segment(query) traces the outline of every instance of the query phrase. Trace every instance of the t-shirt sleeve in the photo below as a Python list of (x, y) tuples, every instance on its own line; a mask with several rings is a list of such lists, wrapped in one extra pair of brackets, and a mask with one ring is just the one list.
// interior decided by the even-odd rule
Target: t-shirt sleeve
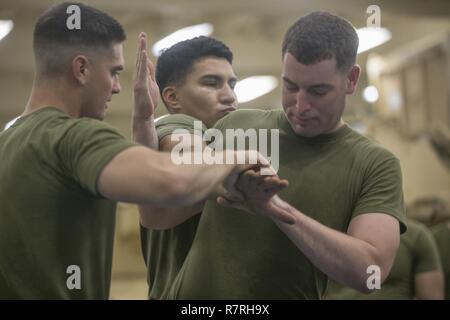
[(353, 217), (366, 213), (384, 213), (392, 216), (398, 220), (400, 225), (400, 233), (404, 233), (407, 228), (405, 214), (402, 185), (402, 177), (400, 165), (398, 159), (393, 156), (388, 157), (379, 157), (369, 168), (365, 174), (361, 191), (353, 212)]
[(63, 134), (58, 144), (57, 149), (58, 155), (63, 165), (67, 175), (74, 179), (81, 187), (90, 193), (95, 196), (101, 196), (97, 189), (97, 182), (99, 175), (108, 162), (116, 155), (123, 150), (136, 144), (128, 140), (115, 129), (106, 123), (91, 119), (77, 119)]
[(414, 247), (415, 271), (416, 275), (418, 273), (433, 271), (442, 269), (440, 258), (435, 241), (430, 231), (429, 231), (423, 226), (419, 227), (417, 236)]
[(157, 120), (155, 125), (158, 136), (159, 141), (165, 137), (172, 134), (176, 130), (186, 130), (190, 133), (202, 136), (207, 129), (205, 125), (199, 120), (193, 117), (183, 114), (172, 114)]

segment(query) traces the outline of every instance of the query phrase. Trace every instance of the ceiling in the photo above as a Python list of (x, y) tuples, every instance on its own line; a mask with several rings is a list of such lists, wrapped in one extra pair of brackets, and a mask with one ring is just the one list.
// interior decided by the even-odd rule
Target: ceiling
[[(184, 26), (210, 21), (214, 26), (213, 36), (228, 44), (235, 54), (234, 65), (235, 71), (240, 78), (250, 75), (267, 74), (279, 76), (281, 62), (280, 49), (283, 36), (288, 27), (299, 17), (310, 11), (319, 10), (326, 10), (342, 16), (351, 21), (357, 28), (365, 26), (368, 15), (365, 11), (370, 4), (377, 4), (381, 9), (381, 25), (390, 28), (394, 39), (370, 52), (384, 53), (415, 39), (434, 33), (450, 30), (450, 1), (446, 0), (425, 1), (421, 0), (398, 0), (394, 1), (348, 0), (333, 1), (329, 0), (200, 0), (88, 0), (83, 2), (107, 12), (118, 19), (124, 26), (128, 36), (128, 40), (124, 47), (127, 70), (122, 77), (131, 78), (136, 45), (135, 41), (140, 31), (146, 31), (152, 44), (164, 36)], [(63, 1), (37, 0), (0, 0), (0, 19), (13, 19), (15, 26), (12, 32), (0, 42), (0, 93), (2, 98), (10, 92), (7, 79), (26, 80), (28, 85), (23, 85), (23, 90), (29, 91), (33, 72), (32, 43), (32, 34), (34, 22), (41, 12), (54, 3)], [(250, 102), (248, 106), (271, 104), (279, 100), (279, 90), (255, 102)], [(119, 106), (111, 109), (113, 113), (122, 114), (128, 110), (131, 95), (125, 94), (117, 103), (128, 107)], [(362, 53), (359, 58), (359, 63), (364, 65), (368, 53)], [(8, 106), (2, 106), (0, 112), (14, 114), (16, 110), (7, 111)]]

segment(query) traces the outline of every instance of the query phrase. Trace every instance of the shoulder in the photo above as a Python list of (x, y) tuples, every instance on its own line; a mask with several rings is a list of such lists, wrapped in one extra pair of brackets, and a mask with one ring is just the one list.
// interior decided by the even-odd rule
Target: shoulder
[(123, 134), (118, 131), (118, 130), (108, 123), (94, 119), (88, 118), (80, 118), (78, 119), (70, 119), (60, 126), (61, 134), (61, 138), (67, 138), (81, 140), (85, 141), (114, 138), (115, 139), (126, 139)]
[(185, 130), (189, 133), (202, 135), (207, 129), (205, 125), (198, 119), (188, 115), (184, 114), (171, 114), (160, 117), (155, 120), (155, 125), (158, 135), (159, 140), (173, 133), (177, 130)]
[(160, 126), (174, 124), (194, 124), (195, 121), (200, 121), (200, 120), (194, 117), (184, 114), (167, 114), (155, 119), (155, 122), (156, 126)]
[(227, 127), (232, 128), (246, 128), (255, 127), (268, 122), (272, 122), (277, 120), (282, 111), (281, 109), (273, 109), (269, 110), (255, 109), (238, 109), (224, 117), (217, 122), (214, 127), (218, 129), (227, 128)]
[(373, 139), (369, 137), (352, 130), (346, 139), (346, 143), (351, 145), (355, 155), (359, 159), (369, 165), (371, 164), (376, 165), (384, 165), (395, 164), (399, 165), (399, 159), (389, 150)]
[(100, 136), (113, 136), (118, 138), (125, 139), (123, 135), (116, 129), (109, 124), (105, 122), (90, 118), (72, 118), (60, 110), (53, 108), (44, 108), (44, 109), (36, 112), (36, 114), (31, 114), (29, 120), (28, 118), (24, 124), (28, 129), (34, 131), (36, 134), (45, 136), (44, 142), (57, 144), (63, 140), (72, 139), (78, 140), (86, 142), (92, 139), (96, 139)]

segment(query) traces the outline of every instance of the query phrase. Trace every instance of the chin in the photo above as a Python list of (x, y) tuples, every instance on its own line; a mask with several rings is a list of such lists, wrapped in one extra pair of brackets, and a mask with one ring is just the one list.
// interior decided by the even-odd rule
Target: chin
[(298, 135), (304, 137), (310, 138), (316, 136), (320, 134), (315, 128), (308, 127), (304, 127), (299, 124), (291, 123), (291, 126), (294, 132)]

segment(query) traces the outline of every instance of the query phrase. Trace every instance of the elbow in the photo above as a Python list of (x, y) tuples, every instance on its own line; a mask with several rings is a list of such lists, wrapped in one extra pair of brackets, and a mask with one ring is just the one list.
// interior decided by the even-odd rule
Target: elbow
[(389, 274), (391, 268), (386, 268), (385, 266), (381, 267), (375, 264), (371, 264), (360, 274), (355, 284), (354, 289), (364, 294), (370, 294), (377, 290), (380, 290), (383, 283)]

